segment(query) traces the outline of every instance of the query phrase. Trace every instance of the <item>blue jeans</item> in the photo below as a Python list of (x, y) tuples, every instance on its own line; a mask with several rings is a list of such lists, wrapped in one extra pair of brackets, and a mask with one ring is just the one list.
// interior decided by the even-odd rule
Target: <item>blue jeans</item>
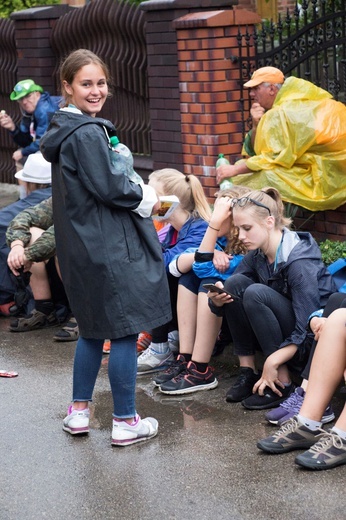
[(232, 337), (235, 355), (248, 356), (255, 354), (256, 349), (260, 348), (266, 357), (275, 352), (283, 341), (291, 334), (295, 327), (295, 317), (291, 301), (276, 291), (263, 284), (255, 283), (245, 275), (235, 274), (225, 281), (225, 289), (236, 295), (242, 296), (242, 302), (235, 302), (225, 305), (225, 314)]
[[(133, 417), (136, 415), (135, 401), (135, 390), (137, 371), (137, 362), (136, 335), (131, 335), (120, 339), (112, 340), (108, 366), (108, 375), (112, 392), (114, 411), (114, 417), (121, 419)], [(103, 340), (93, 339), (87, 339), (79, 336), (76, 348), (74, 361), (73, 378), (73, 402), (92, 401), (92, 395), (101, 363), (103, 346)]]

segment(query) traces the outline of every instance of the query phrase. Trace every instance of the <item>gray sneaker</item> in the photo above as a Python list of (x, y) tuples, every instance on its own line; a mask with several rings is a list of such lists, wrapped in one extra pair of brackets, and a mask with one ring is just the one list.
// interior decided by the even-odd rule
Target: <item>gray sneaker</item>
[(297, 449), (309, 448), (318, 441), (325, 435), (325, 431), (321, 429), (314, 431), (299, 423), (296, 416), (284, 423), (278, 431), (271, 436), (261, 440), (257, 443), (257, 447), (265, 452), (277, 454), (284, 453)]
[(337, 433), (331, 430), (329, 432), (325, 432), (321, 439), (317, 442), (307, 451), (299, 455), (295, 459), (295, 463), (306, 468), (316, 470), (324, 470), (333, 468), (339, 465), (346, 464), (346, 441), (341, 438)]
[(171, 364), (174, 360), (174, 355), (169, 348), (165, 353), (158, 353), (152, 350), (150, 345), (146, 350), (139, 355), (137, 359), (137, 375), (145, 374), (149, 374), (154, 372), (166, 370)]

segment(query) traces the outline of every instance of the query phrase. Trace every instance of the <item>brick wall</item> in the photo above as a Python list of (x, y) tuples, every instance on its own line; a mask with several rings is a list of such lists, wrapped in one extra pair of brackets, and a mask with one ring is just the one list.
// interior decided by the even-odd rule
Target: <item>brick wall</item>
[(333, 240), (344, 241), (346, 236), (346, 204), (334, 210), (314, 213), (299, 208), (299, 210), (294, 218), (294, 228), (310, 232), (318, 242), (326, 239)]
[(158, 169), (170, 166), (185, 172), (183, 144), (181, 137), (182, 122), (181, 117), (180, 81), (179, 76), (180, 72), (178, 64), (177, 34), (173, 22), (187, 14), (213, 11), (217, 9), (228, 8), (230, 13), (233, 4), (237, 4), (238, 0), (150, 0), (142, 3), (140, 7), (146, 14), (146, 28), (148, 75), (153, 168)]
[(181, 135), (183, 154), (184, 172), (198, 175), (208, 196), (212, 199), (217, 187), (215, 176), (215, 164), (219, 153), (223, 153), (227, 156), (239, 156), (242, 146), (242, 135), (240, 107), (239, 71), (237, 67), (228, 57), (234, 47), (237, 54), (238, 46), (237, 38), (238, 26), (259, 22), (259, 15), (240, 9), (238, 10), (188, 14), (174, 22), (177, 35), (179, 81), (181, 108)]
[[(218, 188), (215, 178), (215, 163), (220, 152), (228, 156), (239, 157), (242, 146), (242, 133), (240, 111), (239, 71), (236, 64), (229, 59), (233, 48), (235, 56), (238, 51), (237, 33), (239, 25), (249, 26), (258, 22), (260, 17), (256, 14), (239, 8), (229, 11), (190, 13), (174, 21), (173, 25), (177, 33), (177, 42), (180, 100), (181, 118), (181, 132), (183, 171), (188, 174), (192, 173), (199, 177), (211, 202)], [(344, 240), (346, 233), (346, 204), (336, 210), (313, 213), (299, 208), (294, 218), (294, 228), (310, 231), (317, 240)]]

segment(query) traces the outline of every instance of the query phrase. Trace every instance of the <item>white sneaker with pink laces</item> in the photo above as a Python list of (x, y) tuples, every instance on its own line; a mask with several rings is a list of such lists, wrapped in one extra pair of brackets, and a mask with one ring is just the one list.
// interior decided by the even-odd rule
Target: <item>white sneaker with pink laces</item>
[(158, 422), (156, 419), (149, 417), (143, 419), (137, 414), (132, 424), (129, 424), (125, 421), (118, 421), (113, 419), (112, 439), (111, 444), (115, 446), (125, 446), (129, 445), (150, 439), (157, 435), (158, 431)]
[(63, 423), (63, 430), (68, 432), (73, 435), (84, 434), (89, 433), (89, 424), (90, 412), (88, 408), (81, 410), (73, 409), (73, 405), (70, 405), (68, 409), (68, 415), (64, 418)]

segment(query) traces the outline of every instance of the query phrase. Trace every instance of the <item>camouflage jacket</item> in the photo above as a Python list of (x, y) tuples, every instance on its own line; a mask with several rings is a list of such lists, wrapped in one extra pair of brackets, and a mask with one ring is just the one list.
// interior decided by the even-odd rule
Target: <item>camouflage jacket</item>
[[(34, 206), (20, 212), (10, 223), (6, 232), (6, 240), (9, 247), (13, 241), (20, 240), (24, 243), (26, 256), (28, 260), (35, 262), (39, 262), (50, 258), (55, 255), (55, 236), (53, 222), (52, 197), (49, 198)], [(30, 227), (38, 227), (45, 231), (32, 245), (28, 246), (31, 239)]]

